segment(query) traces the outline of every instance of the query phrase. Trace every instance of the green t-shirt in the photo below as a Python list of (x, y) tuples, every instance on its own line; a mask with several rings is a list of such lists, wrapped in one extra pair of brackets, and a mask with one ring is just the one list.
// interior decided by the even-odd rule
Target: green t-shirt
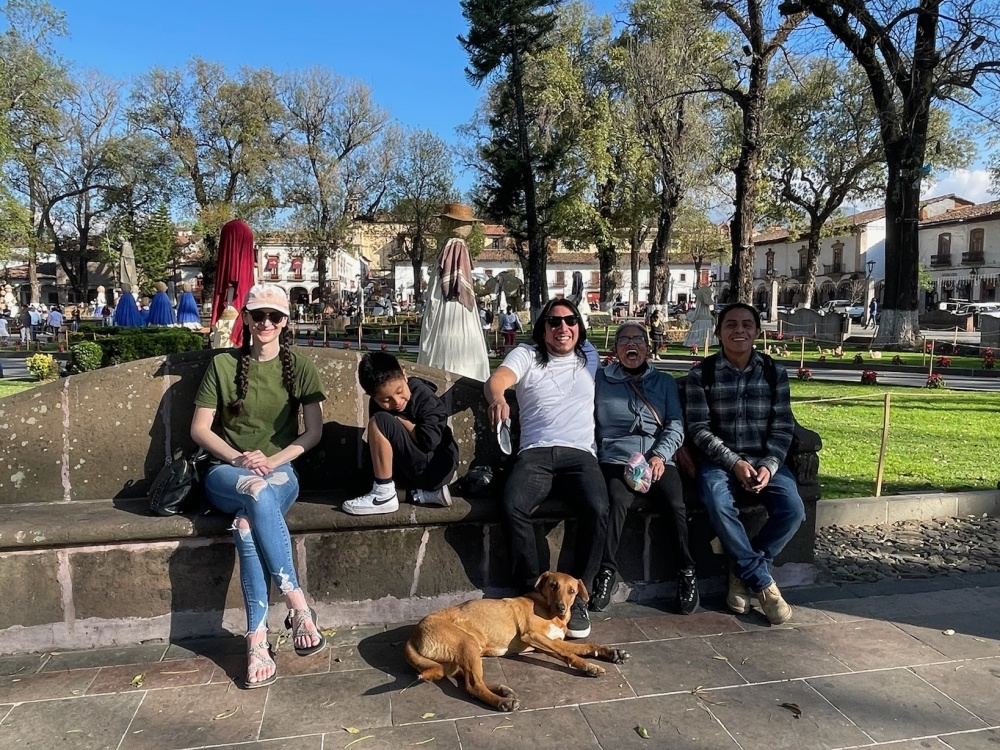
[[(214, 409), (221, 425), (222, 435), (231, 446), (241, 451), (259, 450), (269, 457), (291, 444), (298, 437), (298, 408), (293, 408), (282, 381), (282, 369), (280, 356), (262, 363), (251, 359), (248, 380), (248, 389), (241, 414), (234, 417), (226, 406), (236, 399), (235, 377), (239, 359), (238, 351), (233, 350), (214, 357), (209, 364), (195, 399), (195, 405)], [(307, 404), (325, 400), (318, 372), (312, 359), (292, 353), (295, 395), (300, 403)]]

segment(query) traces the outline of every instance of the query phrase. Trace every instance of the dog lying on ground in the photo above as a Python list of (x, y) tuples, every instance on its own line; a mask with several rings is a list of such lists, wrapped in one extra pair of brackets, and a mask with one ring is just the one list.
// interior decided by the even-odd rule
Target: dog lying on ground
[(605, 669), (580, 657), (588, 656), (601, 658), (617, 664), (630, 658), (626, 651), (591, 643), (568, 643), (564, 641), (573, 602), (578, 595), (586, 602), (590, 599), (582, 581), (562, 573), (546, 572), (539, 577), (532, 592), (524, 596), (497, 600), (474, 600), (430, 614), (418, 623), (405, 645), (405, 659), (419, 674), (419, 679), (428, 682), (461, 675), (467, 692), (495, 709), (512, 712), (520, 706), (513, 689), (505, 685), (489, 685), (484, 682), (482, 657), (521, 653), (536, 650), (558, 657), (568, 665), (592, 677), (603, 676)]

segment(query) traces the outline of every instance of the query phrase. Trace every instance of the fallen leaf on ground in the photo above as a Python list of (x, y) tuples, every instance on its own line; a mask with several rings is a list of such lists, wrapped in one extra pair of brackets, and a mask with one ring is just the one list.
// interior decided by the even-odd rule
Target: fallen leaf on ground
[(165, 671), (160, 674), (171, 675), (186, 674), (197, 673), (198, 671), (196, 668), (191, 670), (173, 671)]
[(413, 743), (412, 742), (412, 746), (417, 746), (426, 744), (435, 740), (436, 739), (432, 737), (425, 740)]
[(138, 674), (131, 680), (130, 685), (134, 686), (137, 688), (142, 686), (144, 678), (144, 674)]
[(498, 725), (497, 727), (494, 727), (492, 731), (494, 732), (499, 729), (502, 729), (513, 728), (513, 724), (506, 724), (502, 725)]
[(720, 655), (717, 655), (712, 657), (713, 659), (718, 660), (727, 661), (728, 663), (728, 657)]
[(798, 704), (792, 703), (783, 703), (779, 706), (792, 712), (797, 720), (802, 714), (802, 710)]
[(427, 719), (431, 718), (435, 716), (435, 713), (431, 712), (426, 712), (420, 716), (423, 719)]
[(369, 739), (374, 738), (374, 735), (367, 735), (354, 740), (350, 741), (344, 746), (344, 750), (359, 742)]
[(641, 725), (637, 725), (634, 730), (641, 738), (645, 739), (649, 739), (649, 734), (646, 728)]
[(325, 637), (331, 637), (335, 635), (337, 631), (334, 629), (323, 629), (319, 632)]
[(240, 710), (241, 706), (238, 706), (230, 710), (219, 714), (214, 717), (213, 721), (217, 720), (221, 720), (229, 718), (236, 714)]
[(354, 727), (343, 727), (343, 729), (347, 732), (351, 734), (360, 734), (360, 730), (358, 728)]

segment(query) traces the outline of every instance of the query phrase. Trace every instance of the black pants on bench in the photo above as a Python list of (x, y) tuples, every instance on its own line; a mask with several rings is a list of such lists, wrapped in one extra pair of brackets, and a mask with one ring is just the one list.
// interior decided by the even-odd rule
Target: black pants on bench
[(589, 590), (592, 585), (604, 554), (609, 506), (605, 483), (596, 458), (587, 451), (562, 447), (529, 448), (519, 454), (503, 490), (504, 530), (510, 547), (514, 583), (526, 591), (531, 589), (541, 573), (531, 515), (548, 496), (554, 485), (560, 490), (560, 494), (577, 513), (576, 544), (572, 574), (582, 580)]

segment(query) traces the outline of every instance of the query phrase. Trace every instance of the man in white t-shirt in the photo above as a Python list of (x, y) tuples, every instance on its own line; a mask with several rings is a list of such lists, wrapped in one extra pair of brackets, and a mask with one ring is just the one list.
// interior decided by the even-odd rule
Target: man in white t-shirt
[[(596, 457), (594, 410), (593, 406), (598, 353), (586, 339), (586, 328), (575, 305), (566, 300), (551, 300), (542, 310), (532, 329), (532, 344), (521, 344), (511, 351), (483, 387), (492, 428), (509, 417), (510, 411), (504, 393), (513, 386), (519, 406), (520, 451), (503, 490), (504, 528), (510, 548), (515, 582), (526, 590), (532, 589), (541, 574), (531, 516), (556, 484), (577, 510), (576, 546), (572, 573), (587, 587), (592, 583), (601, 563), (606, 534), (609, 506), (606, 488)], [(572, 607), (567, 636), (585, 639), (591, 630), (585, 597), (578, 596)]]

